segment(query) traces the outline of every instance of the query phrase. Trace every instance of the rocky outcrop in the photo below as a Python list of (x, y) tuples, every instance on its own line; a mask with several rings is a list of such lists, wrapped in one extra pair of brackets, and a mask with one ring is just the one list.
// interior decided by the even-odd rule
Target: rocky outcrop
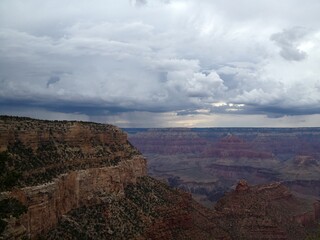
[[(134, 157), (134, 158), (122, 161), (116, 166), (110, 167), (92, 168), (84, 170), (75, 171), (61, 175), (53, 181), (45, 184), (18, 189), (2, 194), (15, 198), (28, 207), (27, 213), (23, 215), (15, 222), (10, 223), (24, 229), (27, 235), (32, 238), (40, 234), (43, 234), (55, 226), (63, 215), (72, 210), (84, 206), (90, 206), (100, 204), (106, 196), (112, 194), (120, 196), (124, 196), (124, 189), (128, 184), (135, 183), (138, 177), (146, 176), (146, 162), (144, 158), (140, 157)], [(8, 232), (8, 238), (11, 232)]]
[(247, 182), (248, 181), (242, 180), (240, 180), (237, 185), (235, 190), (238, 192), (246, 191), (249, 190), (249, 186)]
[[(110, 125), (79, 122), (58, 122), (42, 121), (25, 118), (0, 117), (0, 149), (4, 151), (6, 156), (4, 160), (4, 176), (12, 176), (8, 173), (15, 172), (18, 176), (14, 186), (0, 193), (1, 199), (13, 197), (17, 199), (28, 208), (27, 212), (18, 218), (7, 219), (8, 225), (3, 234), (4, 238), (15, 238), (23, 235), (33, 238), (39, 234), (43, 234), (55, 226), (63, 215), (72, 210), (80, 207), (100, 204), (106, 196), (110, 194), (124, 196), (124, 190), (127, 185), (136, 183), (137, 178), (147, 175), (146, 160), (127, 140), (127, 135), (119, 129)], [(9, 182), (5, 178), (4, 183)]]
[(138, 179), (136, 184), (130, 184), (125, 187), (125, 198), (110, 196), (106, 197), (103, 204), (79, 208), (70, 212), (64, 216), (57, 227), (46, 235), (45, 239), (77, 239), (81, 237), (87, 239), (174, 239), (178, 240), (191, 239), (205, 240), (210, 239), (245, 239), (296, 240), (305, 239), (306, 235), (305, 229), (299, 220), (298, 214), (306, 210), (303, 202), (292, 195), (285, 186), (279, 183), (274, 183), (266, 185), (250, 186), (243, 180), (238, 183), (238, 189), (226, 194), (216, 205), (214, 210), (207, 209), (193, 201), (189, 194), (171, 189), (164, 184), (149, 177), (143, 177)]
[[(306, 235), (301, 221), (302, 215), (311, 210), (302, 208), (306, 204), (295, 198), (281, 183), (253, 186), (242, 180), (235, 189), (219, 200), (214, 210), (207, 209), (193, 201), (190, 194), (176, 190), (146, 175), (146, 160), (128, 141), (125, 133), (112, 125), (78, 122), (58, 122), (42, 121), (25, 118), (0, 117), (0, 162), (2, 170), (0, 177), (1, 184), (0, 207), (3, 211), (3, 200), (14, 203), (11, 207), (18, 206), (16, 213), (11, 215), (9, 211), (1, 212), (1, 227), (6, 224), (4, 231), (0, 237), (4, 239), (39, 238), (50, 239), (200, 239), (303, 239)], [(180, 170), (191, 171), (195, 166), (198, 170), (203, 166), (198, 162)], [(314, 220), (319, 214), (319, 205), (314, 204)], [(184, 186), (191, 187), (197, 182), (190, 181)], [(240, 141), (230, 139), (237, 145)]]
[[(220, 214), (220, 223), (225, 226), (227, 230), (231, 235), (233, 239), (304, 239), (306, 235), (305, 231), (301, 224), (299, 217), (310, 207), (307, 203), (293, 196), (285, 186), (279, 183), (275, 183), (264, 185), (250, 186), (243, 180), (237, 184), (236, 190), (226, 194), (215, 206), (215, 210)], [(313, 224), (316, 222), (313, 218)]]
[(79, 122), (75, 122), (43, 121), (26, 118), (0, 117), (0, 149), (9, 155), (6, 166), (6, 170), (14, 170), (19, 176), (17, 184), (20, 187), (41, 184), (50, 181), (61, 174), (77, 170), (113, 166), (124, 160), (129, 159), (141, 153), (128, 142), (127, 135), (121, 130), (113, 125)]
[(137, 183), (128, 185), (125, 189), (125, 197), (121, 198), (112, 195), (105, 198), (105, 203), (92, 206), (79, 208), (70, 212), (61, 220), (56, 228), (48, 233), (45, 237), (47, 239), (77, 239), (81, 238), (88, 239), (157, 239), (173, 239), (177, 240), (194, 239), (204, 240), (211, 239), (230, 239), (229, 234), (225, 231), (212, 220), (214, 213), (195, 203), (189, 194), (171, 189), (166, 185), (149, 177), (143, 177), (138, 179)]

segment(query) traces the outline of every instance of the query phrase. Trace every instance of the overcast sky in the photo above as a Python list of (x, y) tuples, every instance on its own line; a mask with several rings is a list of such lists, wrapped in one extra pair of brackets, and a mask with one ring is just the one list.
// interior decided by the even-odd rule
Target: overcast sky
[(196, 127), (237, 126), (285, 127), (320, 126), (320, 0), (213, 0), (90, 0), (0, 0), (0, 114), (27, 116), (45, 119), (71, 119), (107, 122), (123, 127)]

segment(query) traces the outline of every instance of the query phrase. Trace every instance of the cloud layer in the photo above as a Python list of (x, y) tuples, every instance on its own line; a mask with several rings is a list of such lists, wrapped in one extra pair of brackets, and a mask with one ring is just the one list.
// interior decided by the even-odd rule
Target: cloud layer
[(140, 113), (150, 120), (155, 115), (159, 121), (154, 121), (154, 126), (162, 126), (161, 121), (169, 121), (167, 116), (176, 116), (176, 126), (180, 126), (177, 116), (201, 117), (218, 115), (225, 116), (232, 114), (254, 116), (260, 115), (275, 118), (316, 114), (320, 114), (320, 20), (318, 12), (320, 5), (319, 1), (313, 0), (304, 3), (298, 0), (270, 1), (258, 1), (242, 0), (235, 3), (230, 1), (160, 0), (103, 1), (97, 0), (89, 3), (85, 1), (34, 1), (2, 0), (0, 4), (0, 107), (1, 113), (20, 112), (16, 109), (41, 109), (42, 113), (55, 112), (87, 119), (118, 122), (124, 126), (133, 126)]

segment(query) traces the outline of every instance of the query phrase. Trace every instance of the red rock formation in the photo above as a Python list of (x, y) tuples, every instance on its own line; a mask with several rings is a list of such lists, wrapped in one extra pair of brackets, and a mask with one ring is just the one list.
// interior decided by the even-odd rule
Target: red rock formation
[(117, 127), (109, 125), (105, 125), (92, 123), (88, 124), (82, 122), (52, 121), (35, 121), (34, 119), (24, 118), (18, 118), (2, 117), (0, 120), (0, 151), (7, 150), (8, 145), (15, 142), (19, 139), (22, 143), (30, 147), (35, 151), (44, 142), (48, 142), (54, 139), (58, 142), (66, 142), (72, 146), (76, 146), (80, 145), (82, 150), (86, 153), (90, 153), (93, 149), (90, 147), (90, 143), (108, 144), (116, 142), (120, 144), (125, 144), (127, 140), (127, 135)]
[(186, 153), (184, 154), (193, 153), (200, 153), (203, 149), (208, 143), (206, 140), (200, 137), (196, 134), (192, 133), (187, 129), (151, 129), (149, 132), (139, 133), (135, 135), (130, 137), (130, 140), (134, 146), (136, 146), (141, 152), (148, 153), (154, 153), (166, 155), (173, 154), (177, 154)]
[[(4, 235), (8, 237), (12, 235), (21, 233), (16, 231), (17, 227), (24, 230), (27, 235), (32, 238), (47, 231), (56, 225), (61, 216), (73, 209), (83, 206), (88, 206), (101, 203), (105, 195), (109, 194), (124, 195), (124, 188), (129, 184), (135, 183), (137, 178), (146, 175), (146, 160), (128, 143), (126, 134), (114, 126), (100, 124), (76, 122), (60, 122), (40, 121), (31, 119), (3, 117), (0, 121), (0, 150), (8, 150), (11, 163), (16, 169), (7, 166), (6, 171), (19, 170), (22, 178), (17, 182), (18, 186), (11, 191), (2, 192), (0, 197), (15, 197), (28, 207), (28, 211), (18, 219), (11, 219), (9, 229)], [(44, 143), (50, 144), (50, 148), (42, 147)], [(37, 181), (36, 176), (42, 176)], [(47, 172), (53, 173), (47, 176)]]
[(249, 186), (247, 182), (248, 181), (242, 180), (240, 180), (237, 185), (236, 188), (236, 192), (243, 192), (249, 190)]
[[(313, 199), (320, 196), (320, 128), (239, 128), (228, 128), (174, 129), (137, 129), (129, 131), (129, 139), (133, 139), (133, 144), (149, 157), (149, 173), (156, 178), (166, 180), (168, 178), (181, 177), (181, 187), (187, 182), (198, 182), (200, 187), (203, 182), (212, 181), (212, 177), (225, 188), (231, 188), (234, 183), (240, 179), (245, 179), (252, 185), (267, 183), (275, 181), (283, 181), (292, 191), (307, 195)], [(169, 155), (170, 162), (158, 155)], [(201, 176), (201, 180), (197, 179), (199, 175), (204, 176), (212, 175), (205, 179)], [(193, 168), (197, 174), (190, 173)], [(186, 166), (191, 169), (185, 171)]]
[(60, 217), (73, 209), (83, 206), (88, 206), (98, 204), (102, 202), (105, 195), (111, 194), (124, 195), (124, 187), (128, 184), (136, 182), (137, 178), (146, 175), (146, 160), (140, 156), (135, 158), (122, 161), (117, 166), (86, 169), (87, 170), (76, 171), (61, 175), (52, 182), (37, 186), (27, 187), (20, 189), (16, 189), (11, 192), (6, 193), (7, 196), (14, 197), (21, 201), (24, 205), (28, 206), (28, 212), (19, 219), (20, 224), (25, 227), (29, 237), (33, 238), (39, 234), (45, 233), (57, 224)]
[(307, 207), (305, 204), (291, 194), (286, 187), (279, 183), (274, 183), (266, 185), (252, 186), (249, 188), (245, 181), (240, 181), (237, 186), (236, 190), (229, 193), (218, 202), (215, 207), (216, 211), (220, 213), (220, 220), (222, 225), (224, 226), (234, 239), (298, 239), (304, 239), (305, 235), (304, 229), (300, 224), (300, 218), (296, 218), (297, 213), (303, 213)]
[[(189, 194), (179, 192), (151, 178), (146, 177), (146, 160), (127, 141), (126, 135), (116, 127), (92, 123), (39, 121), (27, 119), (5, 117), (0, 119), (0, 150), (8, 150), (8, 161), (5, 165), (7, 172), (14, 170), (21, 171), (21, 178), (14, 189), (0, 193), (0, 199), (11, 196), (18, 199), (28, 207), (28, 212), (17, 219), (13, 217), (7, 219), (8, 225), (1, 237), (14, 239), (26, 236), (33, 238), (41, 234), (47, 239), (77, 239), (81, 238), (94, 239), (123, 239), (127, 238), (140, 239), (244, 239), (301, 239), (305, 236), (304, 229), (293, 220), (299, 221), (298, 215), (307, 211), (300, 209), (302, 205), (284, 186), (278, 183), (254, 187), (241, 180), (235, 191), (229, 193), (218, 202), (214, 212), (193, 202)], [(243, 144), (240, 140), (229, 141), (234, 146)], [(319, 206), (315, 204), (315, 216), (319, 214)], [(190, 151), (189, 142), (183, 150)], [(29, 136), (28, 131), (32, 132)], [(48, 171), (51, 175), (47, 176)]]
[[(84, 210), (71, 213), (64, 217), (66, 221), (60, 223), (58, 228), (48, 234), (48, 239), (62, 239), (73, 234), (81, 234), (91, 239), (106, 239), (110, 238), (121, 239), (125, 236), (135, 239), (174, 239), (178, 240), (191, 239), (268, 239), (297, 240), (304, 239), (306, 235), (303, 228), (299, 223), (299, 219), (293, 217), (301, 210), (301, 202), (289, 193), (287, 188), (279, 183), (275, 183), (267, 185), (251, 186), (249, 190), (230, 192), (217, 203), (214, 211), (205, 208), (193, 201), (188, 194), (175, 191), (148, 176), (138, 180), (136, 185), (129, 185), (125, 190), (125, 196), (104, 207), (104, 216), (101, 220), (101, 215), (94, 206)], [(89, 219), (99, 219), (103, 227), (100, 237), (94, 237), (97, 232), (83, 229), (86, 224), (90, 223), (89, 229), (94, 226)], [(238, 186), (248, 186), (242, 180)], [(126, 212), (122, 210), (125, 206), (129, 207)]]

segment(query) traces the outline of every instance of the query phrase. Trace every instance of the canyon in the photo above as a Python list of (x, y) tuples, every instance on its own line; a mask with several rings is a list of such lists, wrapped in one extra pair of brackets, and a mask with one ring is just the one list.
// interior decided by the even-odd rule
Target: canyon
[(0, 149), (8, 155), (4, 171), (10, 172), (15, 171), (18, 176), (13, 189), (1, 192), (1, 198), (15, 198), (28, 208), (28, 212), (18, 219), (11, 219), (7, 233), (8, 237), (12, 234), (17, 237), (22, 234), (32, 238), (46, 232), (57, 224), (61, 216), (72, 210), (83, 206), (99, 204), (103, 199), (104, 195), (111, 194), (123, 196), (125, 186), (131, 183), (135, 183), (138, 177), (146, 176), (146, 160), (127, 140), (127, 135), (115, 126), (90, 123), (37, 121), (30, 119), (3, 117), (0, 122)]
[(180, 188), (191, 192), (196, 200), (208, 207), (212, 206), (224, 193), (234, 189), (234, 184), (241, 179), (246, 179), (249, 184), (267, 184), (274, 181), (281, 182), (293, 192), (302, 197), (315, 201), (320, 198), (320, 128), (193, 128), (171, 128), (167, 129), (124, 129), (128, 132), (130, 142), (142, 152), (148, 159), (148, 173), (155, 178), (168, 182), (171, 186)]
[[(146, 137), (144, 146), (162, 153), (142, 155), (135, 145), (137, 140), (130, 140), (135, 133), (129, 132), (129, 137), (123, 130), (111, 125), (88, 122), (66, 121), (47, 121), (16, 117), (0, 116), (0, 161), (1, 169), (0, 180), (1, 184), (0, 199), (0, 239), (179, 239), (317, 239), (320, 211), (320, 202), (300, 197), (315, 194), (299, 190), (315, 184), (317, 178), (301, 179), (290, 187), (301, 192), (300, 196), (291, 193), (284, 181), (252, 185), (250, 180), (237, 180), (245, 173), (239, 173), (240, 164), (231, 163), (240, 155), (249, 162), (248, 156), (269, 161), (272, 154), (262, 147), (258, 151), (254, 151), (247, 145), (247, 141), (229, 134), (217, 139), (219, 154), (209, 148), (208, 138), (215, 138), (210, 134), (200, 140), (198, 134), (189, 135), (186, 129), (181, 137), (179, 131), (174, 138), (164, 130), (166, 137), (160, 138), (155, 135), (154, 140), (149, 142)], [(279, 180), (279, 173), (274, 174), (270, 168), (276, 161), (267, 164), (250, 166), (253, 174), (258, 176), (262, 183), (267, 176), (272, 180)], [(193, 199), (192, 195), (184, 190), (192, 192), (197, 191), (198, 196), (206, 196), (206, 190), (210, 191), (211, 209), (207, 208)], [(293, 162), (305, 166), (317, 164), (317, 155), (307, 156), (293, 157)], [(213, 164), (222, 165), (217, 158), (215, 164), (210, 160), (214, 153), (227, 158), (229, 162), (223, 170)], [(170, 155), (162, 151), (161, 144), (170, 148)], [(190, 146), (190, 140), (199, 142)], [(221, 181), (222, 177), (226, 180), (227, 185)], [(245, 149), (245, 153), (241, 152), (240, 147)], [(171, 187), (162, 181), (170, 182)], [(228, 188), (229, 184), (233, 184), (233, 188)], [(243, 170), (247, 175), (248, 168)], [(200, 147), (207, 151), (199, 151)]]

